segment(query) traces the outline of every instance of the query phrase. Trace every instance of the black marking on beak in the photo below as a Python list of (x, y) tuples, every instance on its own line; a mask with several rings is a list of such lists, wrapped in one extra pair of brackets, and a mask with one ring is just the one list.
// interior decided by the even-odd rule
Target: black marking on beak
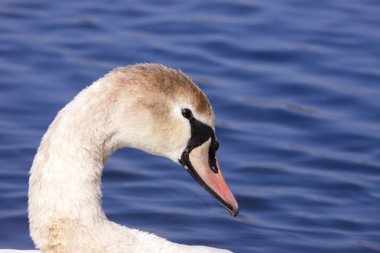
[(182, 109), (183, 116), (189, 120), (191, 128), (191, 137), (189, 141), (187, 146), (183, 152), (179, 161), (179, 162), (189, 173), (202, 187), (219, 201), (223, 207), (224, 207), (230, 212), (233, 217), (237, 216), (238, 211), (234, 210), (232, 206), (221, 198), (216, 192), (209, 187), (199, 175), (194, 168), (191, 163), (189, 157), (191, 151), (195, 148), (201, 145), (205, 142), (211, 138), (211, 141), (209, 151), (209, 167), (214, 173), (218, 173), (218, 168), (216, 162), (216, 152), (219, 147), (219, 143), (216, 138), (214, 131), (211, 127), (195, 119), (192, 114), (191, 110), (187, 109)]
[(212, 146), (213, 145), (210, 145), (209, 152), (209, 164), (210, 168), (214, 173), (218, 173), (218, 168), (216, 164), (216, 156), (215, 151)]
[(214, 173), (218, 173), (218, 168), (216, 164), (216, 152), (219, 146), (219, 144), (214, 133), (213, 129), (209, 126), (194, 118), (192, 112), (186, 108), (181, 110), (184, 117), (188, 119), (191, 127), (191, 137), (186, 148), (183, 153), (181, 158), (179, 161), (182, 165), (181, 161), (185, 153), (189, 154), (193, 149), (201, 145), (209, 139), (211, 138), (211, 143), (209, 149), (209, 167)]

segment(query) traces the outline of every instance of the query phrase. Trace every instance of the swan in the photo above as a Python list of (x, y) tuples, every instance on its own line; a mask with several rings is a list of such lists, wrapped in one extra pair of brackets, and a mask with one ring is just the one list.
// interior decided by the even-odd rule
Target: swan
[[(206, 95), (182, 72), (157, 64), (138, 64), (125, 67), (116, 68), (83, 90), (59, 112), (43, 137), (30, 170), (28, 201), (28, 211), (30, 234), (38, 250), (43, 253), (205, 253), (227, 253), (232, 251), (202, 246), (189, 246), (172, 242), (153, 234), (122, 226), (108, 220), (101, 206), (101, 185), (100, 181), (104, 164), (109, 156), (115, 151), (123, 147), (133, 147), (155, 155), (166, 157), (185, 168), (191, 176), (221, 203), (235, 217), (239, 210), (238, 203), (224, 180), (216, 154), (219, 144), (214, 131), (214, 114)], [(3, 249), (2, 253), (29, 252)]]

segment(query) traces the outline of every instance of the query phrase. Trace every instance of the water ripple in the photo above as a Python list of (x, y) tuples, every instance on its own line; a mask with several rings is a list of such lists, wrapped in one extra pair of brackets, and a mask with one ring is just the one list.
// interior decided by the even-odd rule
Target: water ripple
[(182, 168), (164, 159), (150, 156), (139, 151), (127, 149), (115, 153), (106, 164), (103, 181), (103, 206), (110, 219), (125, 225), (153, 232), (178, 242), (223, 247), (239, 252), (379, 252), (380, 230), (379, 214), (380, 204), (379, 94), (380, 64), (379, 46), (380, 6), (376, 0), (349, 0), (343, 5), (336, 1), (301, 1), (297, 0), (275, 1), (158, 1), (119, 1), (110, 2), (62, 1), (58, 2), (14, 0), (3, 0), (0, 5), (0, 161), (0, 248), (33, 248), (28, 235), (27, 208), (27, 191), (28, 171), (42, 135), (58, 110), (80, 90), (114, 67), (141, 62), (158, 62), (186, 71), (208, 95), (216, 114), (216, 132), (221, 144), (218, 154), (226, 177), (241, 206), (240, 216), (233, 220)]

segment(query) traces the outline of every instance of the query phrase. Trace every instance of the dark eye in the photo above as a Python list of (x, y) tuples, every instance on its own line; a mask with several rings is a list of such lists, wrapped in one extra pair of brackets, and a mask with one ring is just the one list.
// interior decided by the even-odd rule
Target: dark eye
[(183, 109), (182, 110), (182, 114), (185, 118), (190, 119), (194, 116), (193, 115), (191, 111), (192, 110), (190, 110), (186, 108), (185, 108)]

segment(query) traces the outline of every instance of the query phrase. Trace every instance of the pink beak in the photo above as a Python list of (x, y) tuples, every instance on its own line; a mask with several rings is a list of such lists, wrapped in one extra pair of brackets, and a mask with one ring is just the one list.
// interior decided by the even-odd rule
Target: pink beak
[(209, 148), (211, 140), (210, 139), (201, 145), (193, 149), (189, 154), (189, 159), (190, 163), (185, 167), (192, 176), (197, 181), (211, 194), (230, 212), (232, 216), (236, 217), (239, 211), (239, 207), (237, 202), (234, 196), (228, 186), (222, 174), (218, 160), (217, 160), (215, 156), (216, 162), (216, 170), (214, 171), (210, 168), (209, 157)]

